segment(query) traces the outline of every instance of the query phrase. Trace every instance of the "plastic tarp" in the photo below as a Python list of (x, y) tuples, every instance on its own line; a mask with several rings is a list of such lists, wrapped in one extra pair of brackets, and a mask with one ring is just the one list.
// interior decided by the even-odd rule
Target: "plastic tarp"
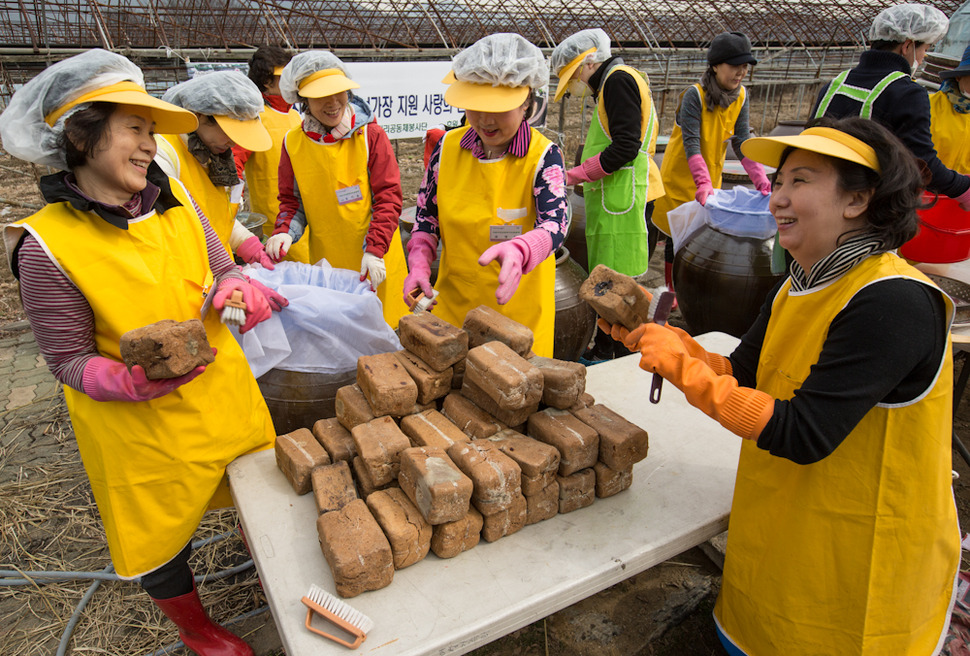
[(359, 272), (333, 268), (324, 260), (314, 265), (285, 261), (276, 264), (274, 271), (257, 266), (248, 266), (243, 269), (244, 274), (281, 293), (289, 302), (288, 306), (243, 335), (233, 330), (257, 378), (273, 368), (306, 373), (340, 373), (355, 369), (358, 357), (400, 350), (402, 346), (394, 331), (384, 320), (381, 301), (370, 289), (369, 281), (359, 281)]
[(776, 223), (768, 208), (770, 196), (765, 196), (759, 191), (738, 185), (729, 190), (719, 189), (709, 196), (705, 206), (694, 200), (683, 204), (668, 213), (675, 253), (699, 230), (704, 227), (710, 227), (734, 236), (761, 239), (767, 239), (775, 235), (777, 228)]

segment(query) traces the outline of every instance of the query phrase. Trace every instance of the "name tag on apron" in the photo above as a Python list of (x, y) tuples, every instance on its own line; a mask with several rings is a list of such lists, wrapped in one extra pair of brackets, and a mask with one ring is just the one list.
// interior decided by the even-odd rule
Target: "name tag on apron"
[(497, 218), (505, 223), (498, 225), (490, 225), (490, 231), (489, 238), (491, 242), (501, 242), (510, 240), (522, 234), (522, 226), (517, 224), (509, 224), (513, 221), (516, 221), (526, 217), (529, 214), (527, 208), (508, 209), (502, 208), (497, 208), (496, 213)]
[(337, 199), (339, 205), (343, 205), (364, 199), (363, 198), (360, 186), (359, 184), (348, 187), (339, 189), (336, 192)]

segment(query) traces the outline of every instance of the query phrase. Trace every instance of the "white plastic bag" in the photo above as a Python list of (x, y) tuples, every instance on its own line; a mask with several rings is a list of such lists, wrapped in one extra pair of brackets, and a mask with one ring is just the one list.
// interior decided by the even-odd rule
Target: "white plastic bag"
[(775, 235), (777, 231), (777, 225), (768, 208), (770, 196), (763, 196), (761, 192), (738, 185), (729, 190), (717, 189), (709, 196), (704, 207), (696, 201), (690, 201), (681, 205), (667, 214), (676, 253), (697, 231), (706, 226), (734, 236), (767, 239)]
[(359, 272), (332, 268), (324, 259), (312, 265), (289, 261), (276, 263), (274, 271), (251, 265), (243, 269), (245, 274), (282, 294), (289, 302), (288, 306), (244, 335), (234, 330), (256, 378), (273, 368), (306, 373), (340, 373), (355, 369), (358, 357), (400, 350), (401, 344), (393, 329), (384, 321), (381, 302), (370, 288), (369, 281), (359, 281)]

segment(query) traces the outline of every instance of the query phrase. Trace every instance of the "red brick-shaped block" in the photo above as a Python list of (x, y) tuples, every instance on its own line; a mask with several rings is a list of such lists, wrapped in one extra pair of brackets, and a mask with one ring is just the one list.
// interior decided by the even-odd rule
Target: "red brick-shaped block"
[(468, 349), (468, 336), (465, 331), (427, 312), (402, 316), (399, 325), (399, 336), (402, 346), (415, 355), (436, 371), (443, 371), (465, 357)]
[(201, 320), (195, 319), (179, 322), (170, 319), (167, 319), (126, 332), (121, 335), (119, 345), (121, 357), (129, 371), (136, 364), (144, 368), (146, 377), (150, 380), (175, 378), (189, 373), (198, 366), (207, 365), (215, 360)]
[(394, 570), (392, 550), (386, 536), (363, 500), (358, 499), (346, 505), (343, 509), (320, 515), (317, 520), (317, 530), (322, 552), (332, 572), (337, 594), (343, 597), (353, 597), (363, 592), (380, 589), (392, 583)]
[(458, 520), (433, 526), (433, 533), (431, 543), (431, 551), (440, 558), (451, 558), (476, 546), (480, 540), (483, 523), (483, 516), (474, 507), (470, 507), (465, 516)]
[(391, 488), (375, 492), (367, 497), (366, 503), (389, 541), (392, 550), (394, 569), (402, 569), (423, 559), (430, 550), (432, 527), (422, 516), (418, 509), (400, 488)]
[(418, 392), (416, 384), (395, 354), (393, 352), (359, 357), (357, 363), (357, 384), (366, 398), (375, 416), (391, 415), (400, 417), (408, 414), (416, 404)]
[(555, 475), (559, 468), (560, 456), (559, 451), (553, 446), (507, 428), (487, 439), (518, 464), (519, 464), (523, 477), (527, 476), (535, 478), (545, 475)]
[(470, 438), (445, 416), (436, 410), (431, 409), (423, 412), (403, 417), (401, 421), (401, 429), (410, 440), (412, 446), (437, 446), (446, 450), (456, 442), (468, 442)]
[(314, 468), (311, 474), (311, 483), (318, 514), (339, 510), (358, 497), (350, 467), (347, 462), (341, 460), (329, 465)]
[(505, 343), (493, 341), (470, 349), (467, 356), (464, 383), (472, 383), (488, 394), (501, 410), (512, 411), (539, 404), (543, 393), (543, 376), (539, 368), (512, 351)]
[(426, 404), (444, 396), (450, 392), (453, 374), (453, 368), (449, 367), (441, 371), (436, 371), (416, 355), (406, 350), (400, 350), (396, 355), (405, 369), (415, 382), (418, 390), (417, 403)]
[(588, 407), (595, 405), (595, 398), (587, 392), (582, 394), (574, 405), (570, 406), (569, 410), (572, 412)]
[(461, 394), (454, 392), (445, 397), (442, 408), (442, 414), (456, 425), (460, 430), (473, 439), (486, 438), (507, 427)]
[(526, 496), (527, 508), (526, 525), (530, 525), (553, 517), (559, 513), (559, 485), (558, 480), (554, 480), (533, 495)]
[(326, 451), (316, 440), (310, 430), (303, 428), (277, 437), (275, 445), (275, 454), (277, 465), (298, 495), (305, 494), (311, 490), (311, 472), (315, 467), (330, 464), (330, 458)]
[(332, 462), (343, 461), (350, 463), (356, 454), (356, 449), (350, 431), (343, 426), (336, 417), (317, 420), (312, 429), (313, 436), (326, 450)]
[(468, 444), (457, 443), (448, 450), (448, 454), (461, 471), (472, 480), (474, 487), (472, 503), (482, 514), (489, 515), (509, 508), (515, 497), (521, 493), (521, 470), (516, 462), (501, 452), (498, 447), (487, 440), (474, 440)]
[(453, 390), (460, 390), (463, 382), (466, 365), (466, 358), (463, 359), (455, 363), (452, 368), (453, 369), (452, 384), (451, 386)]
[(488, 542), (493, 542), (503, 537), (516, 533), (525, 526), (527, 517), (527, 500), (521, 493), (514, 496), (511, 505), (507, 508), (491, 515), (483, 515), (482, 537)]
[(453, 462), (444, 449), (437, 447), (413, 447), (403, 451), (401, 455), (401, 469), (398, 480), (400, 487), (416, 505), (424, 518), (433, 525), (459, 520), (467, 513), (473, 491), (473, 482)]
[(557, 480), (558, 472), (558, 467), (556, 470), (548, 471), (535, 476), (529, 476), (523, 473), (521, 483), (522, 493), (527, 496), (535, 495)]
[(466, 376), (463, 382), (461, 394), (487, 413), (506, 426), (518, 426), (526, 422), (529, 416), (538, 410), (539, 405), (538, 401), (519, 409), (507, 410), (501, 407), (491, 398), (487, 392), (474, 383)]
[(620, 324), (632, 331), (640, 325), (649, 321), (649, 313), (650, 299), (640, 285), (631, 277), (617, 272), (600, 263), (590, 273), (587, 279), (582, 283), (579, 293), (580, 298), (588, 303), (598, 315), (611, 324)]
[(530, 415), (528, 422), (528, 434), (538, 440), (553, 445), (561, 455), (559, 476), (568, 476), (582, 469), (592, 467), (598, 459), (599, 451), (599, 437), (596, 431), (567, 411), (550, 408)]
[(586, 378), (586, 367), (578, 362), (572, 362), (538, 356), (535, 356), (528, 361), (538, 368), (543, 376), (542, 403), (549, 406), (561, 409), (568, 409), (578, 403), (581, 395), (585, 392)]
[(410, 447), (410, 442), (391, 417), (383, 416), (366, 423), (356, 426), (351, 432), (358, 453), (369, 474), (371, 481), (378, 487), (389, 483), (397, 478), (400, 465), (400, 453)]
[(593, 468), (587, 468), (567, 476), (558, 476), (559, 490), (559, 513), (563, 514), (589, 506), (595, 501), (595, 490), (596, 476)]
[(372, 480), (369, 472), (361, 457), (356, 455), (351, 464), (356, 483), (359, 490), (360, 497), (365, 499), (375, 492), (393, 487), (399, 487), (396, 479), (383, 485), (378, 486)]
[(375, 416), (367, 400), (357, 383), (338, 388), (335, 397), (335, 417), (341, 425), (351, 431), (355, 426), (374, 420)]
[(627, 489), (632, 486), (633, 470), (632, 465), (628, 468), (624, 470), (616, 470), (609, 467), (602, 462), (598, 462), (593, 467), (596, 478), (595, 489), (596, 496), (600, 498), (605, 498), (619, 493)]
[(483, 305), (471, 310), (467, 313), (463, 323), (463, 328), (468, 334), (468, 344), (470, 349), (491, 341), (499, 341), (504, 343), (521, 356), (525, 357), (531, 350), (534, 338), (531, 330), (524, 325), (505, 316), (493, 309)]
[(621, 470), (629, 469), (636, 463), (646, 458), (648, 451), (648, 435), (645, 430), (629, 421), (602, 404), (599, 404), (572, 412), (578, 419), (595, 430), (599, 436), (599, 460), (612, 469)]

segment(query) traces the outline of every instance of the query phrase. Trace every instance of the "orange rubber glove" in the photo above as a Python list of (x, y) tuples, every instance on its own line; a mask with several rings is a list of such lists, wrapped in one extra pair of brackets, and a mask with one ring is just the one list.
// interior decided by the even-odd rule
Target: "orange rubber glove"
[(690, 334), (678, 327), (668, 326), (669, 330), (673, 331), (681, 340), (691, 357), (697, 358), (704, 362), (718, 375), (733, 375), (733, 367), (729, 359), (721, 354), (708, 352), (698, 343), (694, 340)]
[(624, 344), (641, 352), (640, 368), (650, 372), (658, 373), (683, 392), (689, 403), (717, 421), (727, 429), (745, 439), (757, 439), (773, 414), (774, 400), (771, 396), (757, 389), (741, 387), (732, 375), (719, 375), (703, 360), (692, 356), (678, 334), (666, 327), (655, 324), (644, 324), (628, 334)]

